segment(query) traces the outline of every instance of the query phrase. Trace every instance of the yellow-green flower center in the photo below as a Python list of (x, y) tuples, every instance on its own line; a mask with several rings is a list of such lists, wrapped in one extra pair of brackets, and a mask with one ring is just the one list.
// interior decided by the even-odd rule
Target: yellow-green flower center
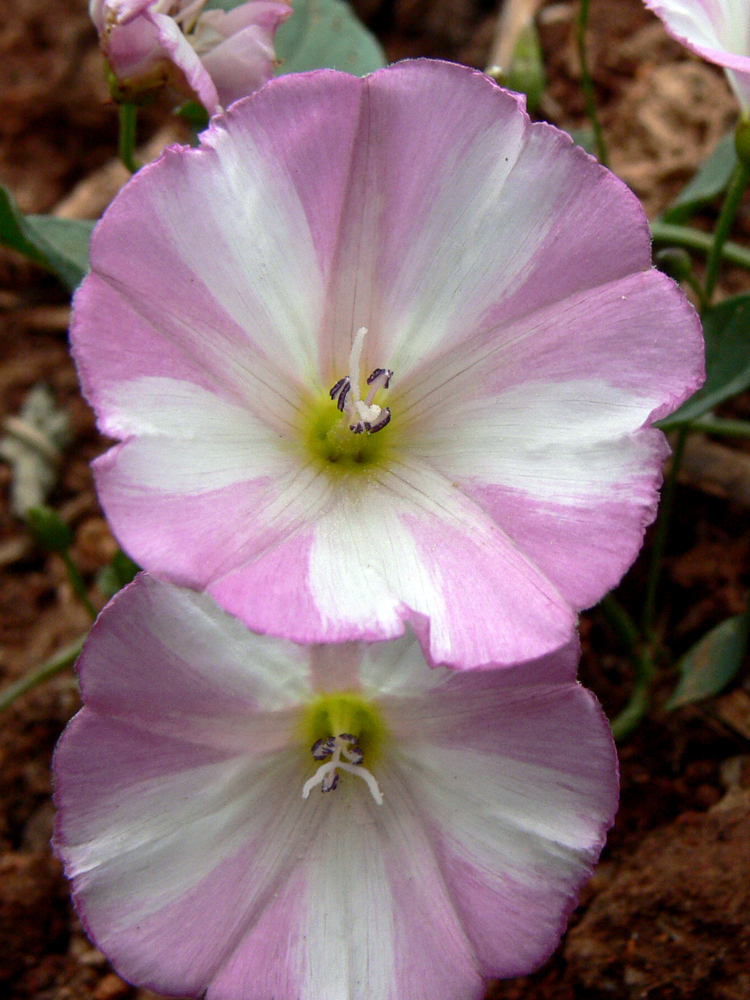
[(314, 398), (306, 405), (302, 436), (308, 454), (321, 463), (328, 474), (359, 474), (387, 461), (389, 451), (394, 441), (391, 425), (391, 409), (376, 400), (389, 387), (393, 372), (383, 367), (375, 368), (361, 385), (360, 372), (362, 352), (367, 329), (361, 326), (354, 336), (349, 361), (349, 373), (339, 378), (324, 398)]
[(307, 746), (312, 747), (317, 741), (345, 734), (350, 734), (355, 737), (363, 754), (365, 763), (369, 768), (377, 758), (386, 736), (386, 727), (379, 709), (356, 692), (339, 692), (320, 695), (306, 707), (302, 721), (302, 738)]
[(392, 426), (385, 427), (377, 433), (366, 433), (355, 434), (350, 430), (347, 415), (340, 412), (334, 402), (327, 395), (312, 402), (307, 412), (303, 434), (306, 451), (325, 466), (330, 474), (357, 474), (387, 463), (393, 444), (394, 435)]

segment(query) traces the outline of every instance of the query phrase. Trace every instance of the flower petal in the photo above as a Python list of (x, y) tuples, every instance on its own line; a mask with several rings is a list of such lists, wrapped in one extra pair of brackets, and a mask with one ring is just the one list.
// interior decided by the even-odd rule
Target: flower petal
[[(703, 382), (702, 337), (697, 316), (670, 280), (652, 270), (603, 286), (527, 316), (501, 331), (495, 343), (479, 338), (424, 366), (417, 382), (392, 399), (393, 410), (408, 427), (410, 451), (451, 480), (478, 503), (576, 608), (592, 605), (617, 582), (640, 549), (644, 528), (654, 517), (667, 445), (662, 433), (647, 429), (649, 422), (671, 412)], [(682, 327), (681, 337), (663, 337), (662, 330)]]
[[(546, 125), (532, 124), (514, 96), (496, 86), (485, 75), (457, 66), (418, 61), (401, 63), (367, 77), (359, 128), (353, 147), (346, 209), (341, 216), (335, 269), (328, 293), (332, 349), (341, 366), (355, 330), (364, 325), (370, 332), (366, 349), (368, 367), (386, 363), (403, 382), (415, 365), (466, 338), (581, 291), (650, 267), (650, 245), (646, 220), (638, 201), (619, 180), (574, 146), (567, 135)], [(434, 107), (440, 107), (440, 129), (435, 128)]]
[(455, 675), (420, 700), (388, 701), (386, 715), (402, 754), (404, 779), (427, 820), (444, 880), (449, 884), (457, 913), (477, 955), (482, 974), (507, 977), (525, 973), (542, 963), (556, 946), (581, 885), (590, 875), (617, 806), (617, 765), (614, 747), (605, 718), (594, 698), (574, 682), (545, 682), (539, 674), (530, 683), (522, 667), (503, 671), (501, 685), (494, 670)]
[[(399, 463), (365, 482), (353, 482), (294, 539), (210, 583), (208, 590), (221, 604), (256, 630), (286, 635), (300, 642), (386, 639), (403, 634), (407, 620), (416, 631), (431, 662), (463, 667), (528, 660), (568, 641), (575, 622), (572, 610), (543, 576), (476, 505), (426, 466)], [(289, 595), (296, 597), (292, 612)]]
[(140, 576), (108, 605), (94, 626), (79, 663), (85, 708), (69, 726), (56, 751), (57, 851), (64, 860), (85, 925), (125, 976), (170, 994), (201, 993), (248, 924), (262, 915), (277, 885), (282, 884), (299, 847), (285, 827), (304, 806), (300, 791), (306, 773), (301, 750), (286, 750), (298, 725), (298, 705), (311, 697), (308, 650), (253, 635), (205, 597)]
[[(316, 384), (317, 356), (316, 340), (322, 312), (323, 285), (312, 233), (289, 171), (268, 154), (263, 114), (235, 118), (231, 137), (220, 122), (204, 134), (200, 150), (168, 150), (157, 163), (144, 167), (105, 213), (92, 241), (92, 273), (78, 292), (72, 336), (76, 354), (93, 406), (98, 407), (97, 392), (127, 371), (130, 375), (171, 375), (170, 362), (175, 356), (182, 370), (197, 371), (207, 367), (218, 385), (253, 393), (255, 365), (282, 369), (288, 386)], [(346, 108), (350, 78), (334, 74), (341, 83), (334, 91)], [(133, 232), (138, 234), (138, 254), (131, 253)], [(106, 338), (100, 336), (103, 325), (114, 334)]]
[(220, 110), (220, 106), (216, 87), (197, 54), (180, 28), (171, 16), (155, 12), (149, 12), (148, 16), (156, 28), (160, 45), (171, 61), (183, 75), (190, 89), (197, 95), (198, 99), (211, 116)]
[(740, 103), (746, 112), (750, 109), (750, 9), (744, 0), (644, 0), (647, 6), (660, 18), (671, 35), (682, 44), (708, 61), (724, 67)]
[(218, 92), (220, 102), (226, 108), (234, 101), (259, 89), (273, 74), (275, 63), (273, 38), (277, 29), (292, 13), (291, 5), (285, 0), (252, 0), (229, 11), (217, 10), (204, 11), (195, 30), (199, 33), (203, 25), (225, 39), (200, 57)]

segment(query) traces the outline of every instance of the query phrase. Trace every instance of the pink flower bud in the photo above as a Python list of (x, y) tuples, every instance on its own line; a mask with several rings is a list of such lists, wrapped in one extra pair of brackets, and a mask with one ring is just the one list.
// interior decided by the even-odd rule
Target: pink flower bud
[(278, 27), (292, 12), (289, 0), (250, 0), (228, 12), (220, 9), (202, 11), (207, 0), (90, 0), (90, 14), (97, 28), (104, 53), (116, 83), (117, 97), (128, 100), (170, 82), (179, 89), (196, 97), (211, 115), (259, 88), (272, 76), (274, 65), (273, 37)]

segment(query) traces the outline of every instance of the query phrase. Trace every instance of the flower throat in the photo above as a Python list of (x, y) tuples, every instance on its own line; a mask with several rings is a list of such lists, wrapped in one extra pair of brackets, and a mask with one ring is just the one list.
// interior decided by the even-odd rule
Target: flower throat
[(354, 337), (349, 360), (349, 374), (339, 379), (329, 392), (329, 397), (335, 408), (327, 401), (315, 411), (309, 443), (313, 452), (330, 464), (348, 472), (380, 461), (387, 446), (386, 438), (373, 437), (387, 427), (391, 419), (391, 409), (373, 402), (378, 391), (389, 387), (393, 372), (385, 368), (377, 368), (366, 378), (366, 394), (363, 400), (360, 388), (360, 370), (362, 349), (367, 329), (361, 326)]

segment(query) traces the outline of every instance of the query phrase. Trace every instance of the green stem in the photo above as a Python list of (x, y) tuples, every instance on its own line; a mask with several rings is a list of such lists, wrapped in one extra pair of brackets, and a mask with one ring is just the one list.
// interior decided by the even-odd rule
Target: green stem
[(125, 102), (119, 105), (120, 114), (119, 119), (120, 126), (119, 141), (119, 155), (122, 162), (131, 173), (135, 173), (139, 169), (139, 165), (135, 159), (134, 154), (136, 143), (137, 107), (134, 103)]
[(97, 612), (88, 596), (85, 583), (78, 568), (73, 561), (67, 549), (59, 552), (63, 560), (68, 574), (69, 580), (74, 591), (85, 607), (93, 621), (97, 616)]
[(656, 603), (656, 596), (661, 575), (663, 558), (672, 510), (677, 477), (681, 463), (687, 438), (690, 430), (689, 426), (684, 426), (679, 429), (669, 474), (664, 487), (655, 533), (641, 625), (642, 635), (647, 643), (651, 642)]
[(615, 740), (620, 741), (630, 735), (647, 713), (650, 703), (650, 692), (655, 673), (653, 624), (656, 604), (656, 596), (661, 575), (664, 553), (673, 504), (675, 487), (685, 445), (690, 428), (684, 425), (679, 431), (669, 475), (665, 484), (657, 523), (643, 612), (641, 629), (643, 644), (638, 650), (634, 661), (635, 669), (635, 681), (627, 705), (612, 722), (612, 729)]
[(635, 730), (647, 712), (650, 704), (650, 691), (655, 671), (654, 663), (651, 651), (648, 647), (644, 647), (638, 662), (635, 682), (628, 702), (623, 710), (611, 722), (612, 733), (616, 742), (621, 742)]
[(739, 160), (732, 175), (714, 233), (711, 250), (709, 254), (704, 285), (704, 300), (707, 304), (711, 302), (715, 288), (722, 257), (722, 251), (728, 237), (741, 203), (743, 195), (750, 180), (750, 171), (747, 165), (743, 160)]
[(589, 16), (590, 0), (580, 0), (579, 10), (576, 29), (576, 38), (581, 70), (581, 85), (587, 114), (591, 122), (597, 154), (600, 161), (604, 166), (608, 166), (608, 156), (597, 111), (595, 90), (588, 65), (586, 42), (586, 34)]
[(86, 637), (82, 636), (74, 642), (60, 650), (52, 657), (0, 693), (0, 712), (4, 711), (19, 697), (73, 664), (79, 655)]
[(599, 607), (603, 617), (628, 653), (634, 663), (637, 662), (640, 637), (637, 626), (628, 612), (613, 595), (609, 594), (600, 602)]
[(691, 421), (688, 426), (691, 431), (697, 431), (705, 433), (745, 439), (750, 438), (750, 422), (738, 419), (726, 419), (706, 416)]
[(685, 280), (694, 293), (701, 313), (702, 313), (708, 308), (710, 303), (706, 299), (704, 289), (695, 277), (691, 273)]
[[(652, 237), (656, 243), (682, 247), (705, 254), (709, 254), (713, 248), (714, 240), (712, 235), (690, 227), (666, 223), (659, 220), (653, 220), (651, 224)], [(726, 241), (721, 248), (721, 258), (728, 263), (750, 270), (750, 251), (733, 241)]]

